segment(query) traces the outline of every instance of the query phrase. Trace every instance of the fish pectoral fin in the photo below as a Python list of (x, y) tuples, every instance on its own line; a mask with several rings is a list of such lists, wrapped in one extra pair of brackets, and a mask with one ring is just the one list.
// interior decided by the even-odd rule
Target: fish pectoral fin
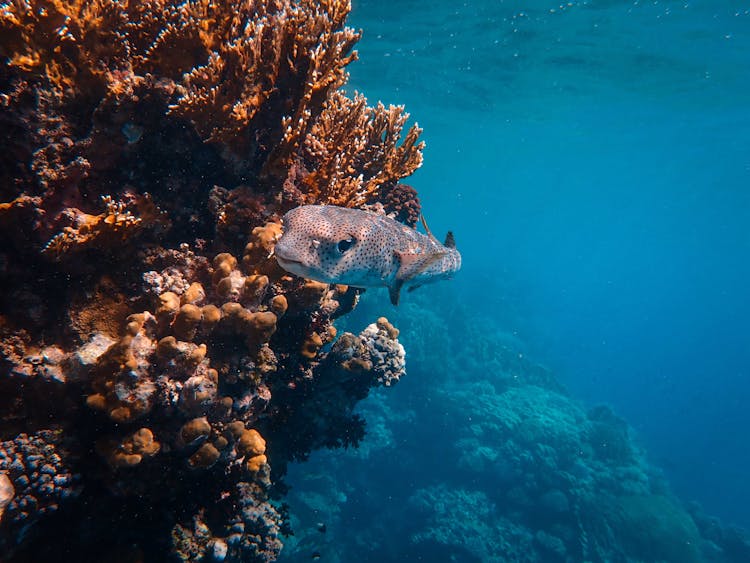
[(396, 274), (396, 279), (406, 281), (415, 277), (424, 271), (434, 263), (448, 254), (447, 252), (440, 252), (420, 254), (396, 251), (396, 255), (399, 260), (400, 266)]
[(404, 280), (394, 279), (391, 285), (388, 286), (389, 296), (392, 304), (396, 307), (399, 303), (400, 297), (400, 291), (404, 283)]
[(445, 243), (444, 241), (444, 246), (448, 248), (455, 249), (456, 247), (455, 239), (452, 231), (449, 231), (446, 236)]
[(410, 292), (411, 292), (417, 289), (423, 285), (421, 284), (417, 284), (419, 285), (415, 285), (408, 287), (407, 291)]

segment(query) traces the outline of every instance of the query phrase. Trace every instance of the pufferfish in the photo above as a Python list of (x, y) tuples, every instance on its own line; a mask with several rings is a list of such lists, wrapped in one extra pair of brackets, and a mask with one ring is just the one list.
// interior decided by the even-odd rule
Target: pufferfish
[(461, 268), (461, 256), (456, 248), (453, 235), (449, 232), (444, 243), (440, 243), (431, 233), (422, 219), (427, 235), (423, 234), (386, 216), (367, 211), (328, 205), (304, 205), (291, 210), (282, 217), (283, 233), (276, 245), (274, 252), (279, 265), (290, 273), (320, 282), (340, 284), (363, 288), (384, 286), (388, 288), (391, 302), (397, 306), (403, 286), (410, 291), (424, 284), (452, 277)]

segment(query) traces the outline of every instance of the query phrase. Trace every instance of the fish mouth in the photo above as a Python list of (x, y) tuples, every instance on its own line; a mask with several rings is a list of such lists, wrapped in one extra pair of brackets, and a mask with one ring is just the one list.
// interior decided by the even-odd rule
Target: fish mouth
[(292, 259), (284, 256), (275, 251), (275, 256), (278, 263), (283, 267), (286, 265), (296, 265), (303, 266), (303, 263), (299, 260)]

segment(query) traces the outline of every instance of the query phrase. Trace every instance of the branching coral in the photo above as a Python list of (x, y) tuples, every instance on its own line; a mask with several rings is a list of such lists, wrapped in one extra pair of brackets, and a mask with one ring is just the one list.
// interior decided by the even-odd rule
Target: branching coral
[[(122, 190), (128, 183), (147, 185), (154, 175), (136, 157), (160, 158), (159, 168), (174, 160), (174, 153), (205, 153), (205, 159), (224, 162), (212, 179), (220, 184), (234, 183), (239, 175), (261, 183), (265, 194), (273, 194), (290, 178), (295, 188), (285, 190), (286, 206), (315, 200), (351, 206), (377, 200), (381, 189), (412, 173), (421, 163), (420, 128), (413, 126), (398, 145), (407, 116), (399, 106), (369, 108), (361, 94), (351, 100), (338, 90), (348, 78), (344, 67), (357, 57), (353, 49), (360, 35), (343, 24), (351, 6), (348, 0), (308, 1), (179, 2), (164, 0), (145, 2), (29, 2), (19, 0), (6, 4), (0, 14), (1, 52), (7, 59), (0, 81), (4, 101), (20, 134), (3, 141), (6, 155), (29, 157), (30, 169), (16, 176), (23, 181), (3, 197), (12, 198), (21, 190), (46, 195), (39, 206), (47, 213), (40, 236), (57, 234), (73, 210), (95, 215), (88, 207), (94, 195), (120, 195), (101, 191), (104, 184)], [(222, 153), (201, 150), (197, 137), (178, 132), (189, 123), (195, 134)], [(169, 180), (178, 185), (192, 170), (166, 169)], [(156, 206), (171, 207), (158, 190), (154, 193)], [(176, 134), (178, 138), (157, 146), (155, 140)], [(34, 98), (20, 94), (31, 89), (38, 93)], [(190, 220), (175, 213), (172, 219)], [(212, 186), (203, 184), (200, 195)]]
[[(403, 112), (403, 107), (393, 106), (386, 108), (380, 103), (376, 108), (368, 107), (365, 98), (359, 94), (352, 100), (337, 91), (325, 104), (322, 115), (312, 128), (304, 143), (303, 159), (318, 164), (303, 181), (309, 201), (326, 201), (336, 205), (357, 207), (378, 197), (381, 186), (391, 186), (400, 179), (411, 174), (421, 166), (424, 143), (416, 141), (422, 131), (415, 124), (406, 134), (401, 145), (397, 145), (408, 115)], [(341, 146), (352, 147), (351, 151), (340, 151)]]
[[(402, 107), (368, 106), (363, 95), (348, 98), (341, 92), (359, 33), (345, 26), (349, 0), (121, 1), (14, 0), (0, 5), (0, 125), (9, 133), (0, 139), (0, 235), (5, 242), (0, 254), (0, 342), (0, 437), (4, 450), (16, 452), (18, 442), (55, 456), (56, 487), (23, 479), (27, 468), (0, 461), (0, 550), (12, 561), (46, 559), (45, 542), (33, 542), (36, 525), (64, 499), (94, 527), (87, 533), (99, 540), (81, 548), (92, 561), (108, 558), (91, 545), (148, 543), (156, 559), (271, 561), (279, 554), (283, 515), (270, 501), (273, 486), (281, 486), (285, 464), (319, 447), (357, 444), (364, 427), (352, 408), (374, 385), (388, 385), (403, 375), (404, 353), (394, 328), (383, 319), (359, 335), (338, 336), (332, 321), (355, 308), (359, 290), (292, 278), (272, 258), (281, 230), (279, 218), (290, 206), (313, 202), (376, 207), (412, 223), (419, 203), (415, 193), (397, 184), (421, 164), (420, 128), (404, 129), (407, 116)], [(131, 538), (121, 519), (152, 513)], [(37, 504), (29, 507), (21, 538), (17, 502), (33, 496)], [(74, 518), (64, 526), (42, 533), (76, 538)], [(159, 535), (172, 530), (172, 548)]]
[[(212, 140), (234, 142), (249, 130), (278, 125), (265, 122), (280, 103), (289, 116), (281, 123), (286, 127), (291, 120), (300, 124), (298, 138), (304, 138), (308, 121), (315, 119), (314, 103), (344, 83), (347, 77), (344, 67), (357, 56), (351, 51), (360, 34), (342, 26), (351, 6), (347, 0), (329, 0), (323, 3), (304, 0), (297, 5), (283, 2), (245, 2), (237, 12), (213, 9), (211, 14), (189, 14), (197, 20), (185, 26), (194, 30), (203, 27), (203, 36), (230, 39), (212, 46), (207, 44), (208, 58), (205, 64), (193, 68), (186, 76), (179, 90), (180, 96), (170, 109), (176, 114), (190, 119), (203, 137)], [(282, 88), (290, 85), (297, 86), (286, 100)], [(297, 143), (295, 138), (289, 137), (284, 142), (293, 150)]]
[(103, 248), (117, 246), (146, 226), (161, 219), (159, 211), (153, 207), (148, 197), (141, 198), (135, 206), (140, 213), (136, 216), (128, 209), (128, 205), (122, 201), (115, 202), (109, 195), (101, 197), (106, 208), (102, 213), (95, 215), (84, 213), (74, 208), (68, 208), (64, 213), (65, 218), (71, 223), (45, 245), (43, 252), (58, 259), (68, 253), (92, 247)]

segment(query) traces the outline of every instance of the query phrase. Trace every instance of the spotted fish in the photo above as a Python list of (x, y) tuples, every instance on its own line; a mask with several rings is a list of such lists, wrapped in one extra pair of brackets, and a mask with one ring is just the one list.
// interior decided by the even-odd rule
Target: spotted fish
[(441, 244), (430, 232), (423, 220), (427, 236), (388, 217), (367, 211), (327, 205), (304, 205), (291, 210), (282, 217), (283, 233), (274, 250), (277, 261), (285, 270), (296, 275), (321, 282), (350, 285), (356, 287), (388, 287), (391, 301), (397, 305), (402, 287), (412, 290), (426, 283), (449, 278), (461, 268), (461, 256), (456, 248), (452, 233), (448, 233), (445, 243)]

